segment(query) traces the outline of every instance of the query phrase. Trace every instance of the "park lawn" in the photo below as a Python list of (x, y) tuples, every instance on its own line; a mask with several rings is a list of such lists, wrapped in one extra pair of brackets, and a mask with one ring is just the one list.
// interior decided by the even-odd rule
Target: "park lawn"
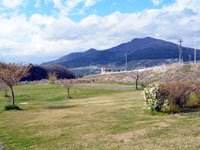
[[(7, 150), (96, 150), (114, 150), (118, 149), (123, 150), (138, 149), (150, 150), (154, 149), (161, 150), (191, 150), (200, 149), (200, 113), (198, 112), (172, 115), (164, 115), (152, 116), (144, 113), (144, 102), (142, 94), (142, 91), (132, 91), (104, 89), (84, 88), (73, 87), (72, 91), (76, 90), (78, 94), (72, 94), (73, 99), (69, 100), (65, 100), (65, 89), (61, 86), (54, 86), (47, 84), (34, 84), (30, 85), (20, 85), (15, 88), (16, 98), (17, 102), (28, 102), (28, 105), (18, 105), (24, 110), (20, 111), (2, 111), (0, 114), (0, 138)], [(8, 103), (6, 99), (1, 96), (0, 99), (1, 110)]]
[[(67, 90), (64, 86), (56, 85), (52, 85), (48, 83), (43, 83), (41, 84), (32, 84), (24, 85), (24, 84), (16, 86), (14, 88), (16, 103), (17, 104), (27, 102), (31, 104), (33, 103), (36, 104), (46, 103), (47, 102), (66, 101), (67, 94)], [(82, 88), (76, 87), (71, 87), (70, 92), (70, 93), (74, 100), (75, 99), (79, 99), (92, 97), (105, 95), (115, 93), (124, 92), (126, 91), (121, 91), (109, 89)], [(0, 110), (2, 110), (3, 109), (5, 105), (9, 104), (9, 99), (12, 99), (10, 98), (5, 98), (4, 95), (4, 91), (0, 91)], [(9, 96), (11, 96), (10, 93), (9, 89), (8, 92)]]
[(96, 82), (92, 83), (76, 83), (78, 84), (82, 85), (80, 84), (87, 85), (94, 85), (107, 86), (122, 87), (133, 87), (134, 88), (135, 87), (135, 83), (126, 83), (118, 82), (120, 83), (112, 82), (107, 82), (109, 83), (103, 82)]
[[(133, 83), (129, 82), (96, 82), (92, 83), (77, 83), (75, 84), (84, 85), (93, 85), (102, 86), (117, 87), (124, 87), (135, 88), (136, 87), (136, 83), (134, 81)], [(138, 88), (141, 89), (142, 89), (141, 84), (143, 82), (138, 82)]]

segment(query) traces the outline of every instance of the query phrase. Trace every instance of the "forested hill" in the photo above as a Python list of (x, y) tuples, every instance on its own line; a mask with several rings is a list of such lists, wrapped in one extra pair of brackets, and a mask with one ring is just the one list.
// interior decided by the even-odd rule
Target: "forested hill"
[[(83, 67), (93, 65), (106, 65), (111, 64), (117, 66), (123, 64), (124, 62), (125, 57), (124, 57), (127, 52), (128, 56), (128, 63), (129, 61), (138, 60), (142, 60), (171, 59), (175, 59), (179, 57), (179, 54), (178, 45), (174, 43), (162, 40), (149, 37), (145, 37), (147, 38), (136, 38), (131, 41), (130, 42), (121, 44), (115, 47), (109, 48), (111, 49), (101, 50), (91, 49), (84, 52), (80, 52), (72, 53), (68, 55), (66, 55), (56, 60), (48, 62), (43, 63), (42, 65), (60, 64), (68, 68), (72, 68)], [(190, 48), (183, 47), (183, 55), (184, 61), (188, 61), (190, 54), (193, 60), (194, 50)], [(197, 55), (197, 59), (200, 59), (200, 53), (198, 50)]]

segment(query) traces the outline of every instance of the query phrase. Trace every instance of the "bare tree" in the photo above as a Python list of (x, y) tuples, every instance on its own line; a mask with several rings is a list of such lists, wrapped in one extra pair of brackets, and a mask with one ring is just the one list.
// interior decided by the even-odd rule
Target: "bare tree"
[(48, 78), (51, 82), (51, 83), (55, 84), (55, 82), (57, 79), (57, 77), (56, 72), (52, 72), (54, 73), (48, 73)]
[(73, 84), (73, 80), (66, 79), (62, 79), (64, 80), (61, 80), (61, 84), (64, 85), (67, 90), (67, 99), (72, 99), (72, 97), (70, 95), (70, 90)]
[(145, 73), (146, 72), (142, 71), (136, 70), (138, 71), (132, 71), (129, 73), (130, 77), (134, 79), (136, 84), (136, 88), (138, 91), (138, 81), (143, 78), (145, 77)]
[(0, 62), (0, 80), (6, 85), (10, 88), (12, 96), (12, 105), (16, 104), (15, 103), (15, 100), (14, 95), (13, 86), (15, 86), (21, 79), (22, 78), (28, 75), (28, 72), (31, 67), (31, 65), (28, 66), (24, 66), (21, 64), (10, 63), (8, 64)]

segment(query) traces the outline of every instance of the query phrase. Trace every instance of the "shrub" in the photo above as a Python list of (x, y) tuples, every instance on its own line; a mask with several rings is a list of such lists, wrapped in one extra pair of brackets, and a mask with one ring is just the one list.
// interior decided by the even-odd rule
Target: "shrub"
[(168, 106), (164, 107), (163, 108), (163, 112), (172, 113), (177, 113), (182, 111), (183, 109), (184, 108), (180, 108), (178, 105), (174, 105), (170, 104)]
[(195, 91), (195, 87), (192, 85), (188, 83), (168, 83), (166, 84), (161, 84), (159, 89), (162, 91), (161, 97), (164, 97), (164, 99), (168, 100), (170, 105), (175, 105), (173, 106), (177, 105), (181, 108), (183, 108), (186, 103), (190, 98), (191, 93)]
[(194, 93), (191, 93), (190, 97), (186, 104), (186, 107), (191, 108), (196, 108), (200, 106), (200, 100), (197, 95), (196, 92), (192, 92)]
[(8, 105), (7, 106), (6, 105), (4, 109), (5, 111), (14, 110), (23, 110), (16, 105)]
[(150, 85), (144, 89), (144, 97), (146, 102), (147, 108), (148, 110), (155, 111), (160, 111), (161, 107), (161, 105), (158, 99), (157, 100), (157, 96), (158, 88), (154, 85)]
[(147, 83), (141, 83), (141, 86), (143, 89), (147, 87)]
[(195, 92), (199, 100), (200, 98), (200, 82), (196, 82), (195, 85)]
[(162, 111), (170, 113), (180, 112), (184, 110), (187, 110), (191, 108), (195, 108), (200, 106), (200, 83), (199, 83), (194, 86), (192, 84), (188, 83), (164, 83), (166, 84), (161, 84), (157, 87), (154, 85), (148, 86), (148, 87), (144, 89), (144, 95), (147, 106), (147, 109), (153, 111), (157, 111), (161, 112)]

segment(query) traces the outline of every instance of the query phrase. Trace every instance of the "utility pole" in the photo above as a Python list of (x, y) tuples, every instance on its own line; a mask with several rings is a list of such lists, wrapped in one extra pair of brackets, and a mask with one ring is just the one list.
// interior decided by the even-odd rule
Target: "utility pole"
[(194, 39), (194, 64), (196, 64), (196, 34), (195, 32)]
[(200, 31), (197, 31), (194, 35), (194, 62), (196, 65), (197, 61), (197, 44), (196, 46), (197, 39), (197, 35), (198, 33), (199, 35)]
[(89, 75), (92, 75), (91, 70), (92, 68), (90, 63), (89, 70)]
[(189, 65), (191, 62), (191, 55), (187, 55), (189, 56)]
[(126, 51), (125, 58), (125, 71), (129, 70), (127, 68), (127, 53)]
[(179, 63), (180, 65), (183, 61), (183, 57), (182, 46), (182, 42), (184, 41), (180, 40), (177, 42), (181, 43), (179, 45)]

